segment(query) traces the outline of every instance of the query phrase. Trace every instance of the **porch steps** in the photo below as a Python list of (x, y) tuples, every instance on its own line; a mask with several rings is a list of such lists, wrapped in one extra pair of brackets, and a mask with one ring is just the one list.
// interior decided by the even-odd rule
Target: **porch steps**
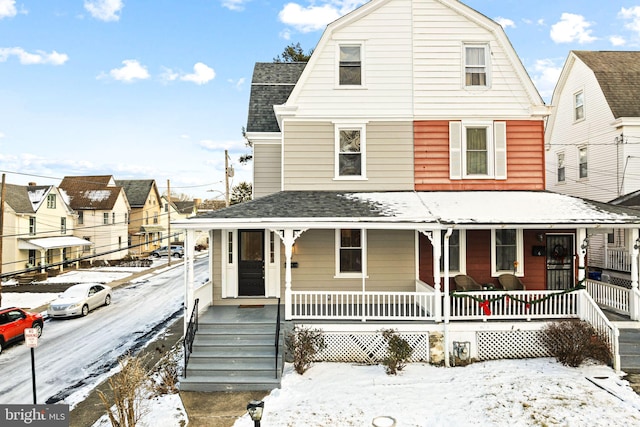
[[(273, 316), (243, 316), (231, 316), (231, 318), (221, 318), (206, 314), (200, 317), (198, 330), (193, 343), (193, 350), (190, 356), (185, 377), (180, 379), (180, 389), (184, 391), (200, 391), (204, 392), (223, 391), (266, 391), (280, 387), (281, 376), (284, 362), (284, 331), (281, 329), (278, 345), (278, 359), (276, 363), (275, 331), (277, 311), (272, 307)], [(209, 310), (222, 310), (228, 308), (222, 307), (214, 307)]]
[(619, 337), (619, 347), (621, 370), (627, 373), (640, 373), (640, 329), (619, 329), (620, 334)]

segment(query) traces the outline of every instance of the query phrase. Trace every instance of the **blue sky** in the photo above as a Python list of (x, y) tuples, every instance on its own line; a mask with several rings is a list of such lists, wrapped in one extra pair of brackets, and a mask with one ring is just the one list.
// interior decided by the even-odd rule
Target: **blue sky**
[[(162, 192), (170, 178), (172, 190), (196, 197), (215, 198), (224, 190), (224, 149), (228, 150), (236, 173), (232, 184), (250, 179), (250, 167), (238, 164), (238, 156), (247, 152), (241, 132), (245, 124), (253, 63), (273, 60), (288, 44), (300, 42), (305, 51), (315, 47), (326, 24), (364, 3), (359, 0), (298, 2), (251, 0), (0, 0), (0, 168), (10, 183), (58, 184), (65, 175), (113, 174), (117, 179), (156, 179)], [(548, 102), (562, 66), (570, 50), (637, 50), (640, 42), (640, 0), (468, 0), (464, 3), (502, 24), (539, 91)]]

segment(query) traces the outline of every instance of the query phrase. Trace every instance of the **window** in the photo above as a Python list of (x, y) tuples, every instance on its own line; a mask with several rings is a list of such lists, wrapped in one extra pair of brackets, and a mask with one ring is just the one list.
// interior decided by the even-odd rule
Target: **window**
[[(466, 261), (463, 256), (464, 253), (465, 231), (454, 230), (449, 238), (449, 273), (463, 273), (466, 269)], [(441, 274), (444, 274), (444, 233), (443, 238), (440, 244), (441, 248), (440, 269)]]
[(500, 229), (492, 231), (492, 275), (496, 276), (503, 273), (512, 273), (518, 275), (522, 275), (524, 270), (523, 259), (522, 229)]
[(583, 91), (578, 91), (574, 96), (574, 120), (577, 121), (581, 120), (585, 118), (584, 103), (584, 95)]
[(124, 222), (127, 224), (131, 223), (129, 221), (129, 215), (130, 214), (126, 213), (124, 215)]
[(66, 222), (66, 218), (65, 217), (61, 217), (60, 226), (61, 224), (61, 234), (66, 234), (67, 228)]
[(29, 217), (29, 234), (32, 235), (36, 235), (36, 218), (34, 217)]
[(585, 147), (581, 147), (583, 148), (579, 148), (579, 154), (578, 152), (579, 162), (579, 178), (585, 178), (588, 176), (588, 172), (587, 165), (588, 165), (587, 158), (587, 148)]
[(53, 263), (54, 251), (51, 249), (47, 249), (45, 255), (45, 260), (46, 264), (51, 264)]
[(147, 212), (145, 212), (145, 225), (149, 225), (149, 213)]
[(465, 45), (464, 49), (465, 87), (472, 87), (476, 86), (480, 87), (484, 87), (488, 86), (488, 69), (487, 65), (488, 61), (488, 45)]
[(123, 242), (122, 236), (118, 236), (118, 247), (119, 249), (122, 248), (122, 240)]
[(84, 224), (84, 218), (83, 211), (79, 211), (78, 214), (78, 224), (80, 225)]
[(564, 153), (557, 153), (557, 181), (560, 182), (564, 182), (565, 180), (565, 158)]
[(31, 249), (28, 252), (28, 264), (31, 266), (35, 266), (36, 264), (36, 251)]
[(507, 169), (506, 150), (507, 146), (506, 135), (506, 122), (450, 122), (449, 126), (450, 150), (450, 179), (507, 179)]
[(233, 232), (228, 232), (227, 254), (228, 260), (228, 264), (233, 264)]
[(49, 194), (47, 197), (47, 208), (51, 209), (55, 209), (56, 207), (56, 195), (54, 194)]
[(112, 224), (115, 224), (116, 222), (116, 216), (115, 212), (112, 212)]
[(336, 177), (349, 178), (363, 178), (366, 176), (365, 155), (365, 129), (362, 124), (357, 126), (336, 126), (336, 169), (335, 173)]
[(158, 224), (158, 213), (156, 212), (154, 213), (153, 222), (154, 224)]
[(362, 72), (361, 49), (361, 45), (343, 45), (339, 47), (339, 86), (360, 86), (362, 83)]
[(366, 235), (363, 229), (342, 229), (336, 230), (337, 252), (337, 270), (336, 275), (342, 277), (362, 277), (366, 272), (365, 264), (366, 258), (365, 252), (366, 242)]
[(103, 214), (103, 225), (108, 225), (109, 223), (109, 213), (105, 212)]
[[(87, 253), (91, 251), (91, 245), (84, 245), (83, 248), (83, 252), (86, 253)], [(83, 239), (89, 242), (91, 241), (91, 237), (89, 236), (83, 236)]]

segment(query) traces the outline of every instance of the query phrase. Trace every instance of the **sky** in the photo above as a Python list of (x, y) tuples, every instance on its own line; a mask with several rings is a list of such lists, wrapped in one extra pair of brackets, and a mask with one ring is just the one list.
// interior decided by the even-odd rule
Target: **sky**
[[(289, 44), (300, 43), (305, 53), (314, 48), (327, 24), (364, 3), (360, 0), (269, 0), (0, 0), (0, 169), (9, 184), (58, 184), (65, 175), (112, 175), (117, 179), (156, 179), (161, 192), (166, 191), (168, 179), (173, 192), (206, 199), (224, 197), (224, 149), (235, 172), (230, 187), (251, 179), (251, 164), (241, 165), (238, 157), (249, 152), (241, 131), (246, 125), (251, 76), (255, 62), (271, 62)], [(640, 0), (468, 0), (464, 3), (502, 24), (512, 44), (544, 99), (548, 102), (569, 50), (637, 50), (640, 43)]]

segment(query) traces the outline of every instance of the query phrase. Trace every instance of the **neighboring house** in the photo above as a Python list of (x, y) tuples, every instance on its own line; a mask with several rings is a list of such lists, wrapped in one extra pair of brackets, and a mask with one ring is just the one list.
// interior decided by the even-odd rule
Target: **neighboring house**
[[(553, 112), (548, 121), (546, 130), (547, 172), (547, 189), (596, 201), (607, 202), (622, 198), (640, 189), (640, 176), (637, 172), (640, 168), (640, 87), (637, 83), (637, 77), (640, 73), (640, 51), (571, 51), (568, 56), (552, 98)], [(627, 277), (622, 283), (629, 285), (631, 281), (631, 246), (635, 243), (628, 229), (606, 228), (594, 231), (589, 240), (589, 266), (603, 269), (610, 275), (612, 281), (621, 282), (618, 277)]]
[[(198, 297), (200, 310), (212, 306), (284, 304), (284, 319), (303, 324), (321, 321), (330, 344), (323, 356), (335, 360), (352, 360), (367, 352), (375, 334), (381, 327), (399, 329), (417, 349), (414, 357), (432, 361), (436, 346), (444, 350), (441, 360), (448, 365), (452, 354), (481, 360), (504, 357), (530, 357), (543, 354), (535, 335), (545, 322), (520, 322), (516, 320), (580, 317), (599, 324), (614, 341), (616, 332), (577, 284), (585, 284), (586, 237), (589, 230), (616, 225), (637, 237), (640, 212), (545, 191), (544, 121), (549, 112), (500, 25), (456, 0), (373, 0), (327, 26), (308, 64), (255, 64), (246, 135), (254, 147), (254, 200), (204, 214), (173, 224), (186, 229), (186, 302), (188, 314)], [(197, 230), (210, 230), (210, 281), (195, 286), (191, 243)], [(495, 291), (501, 275), (513, 273), (525, 283), (527, 291)], [(471, 294), (456, 292), (455, 275), (466, 274), (487, 288)]]
[(128, 245), (128, 226), (130, 207), (125, 193), (122, 187), (116, 185), (113, 176), (109, 175), (99, 176), (65, 176), (58, 188), (67, 196), (70, 205), (76, 213), (74, 234), (94, 244), (84, 248), (83, 256), (88, 257), (92, 260), (115, 260), (124, 258), (129, 252)]
[(188, 218), (195, 215), (197, 211), (196, 201), (169, 201), (167, 196), (163, 195), (161, 198), (162, 208), (162, 214), (160, 218), (160, 224), (168, 231), (161, 245), (168, 245), (174, 243), (184, 244), (184, 232), (180, 229), (171, 229), (170, 225), (170, 221), (176, 221)]
[(163, 214), (161, 196), (157, 187), (155, 180), (150, 179), (144, 180), (115, 180), (116, 185), (123, 187), (130, 205), (131, 209), (129, 220), (129, 242), (130, 252), (139, 255), (143, 255), (161, 246), (163, 235), (166, 231), (166, 227), (162, 225), (161, 218)]
[(49, 185), (39, 186), (32, 182), (28, 186), (6, 184), (5, 193), (3, 226), (0, 233), (3, 237), (2, 254), (2, 274), (26, 271), (62, 271), (65, 267), (74, 263), (81, 255), (83, 247), (93, 245), (88, 241), (74, 237), (74, 213), (61, 192), (54, 186)]

